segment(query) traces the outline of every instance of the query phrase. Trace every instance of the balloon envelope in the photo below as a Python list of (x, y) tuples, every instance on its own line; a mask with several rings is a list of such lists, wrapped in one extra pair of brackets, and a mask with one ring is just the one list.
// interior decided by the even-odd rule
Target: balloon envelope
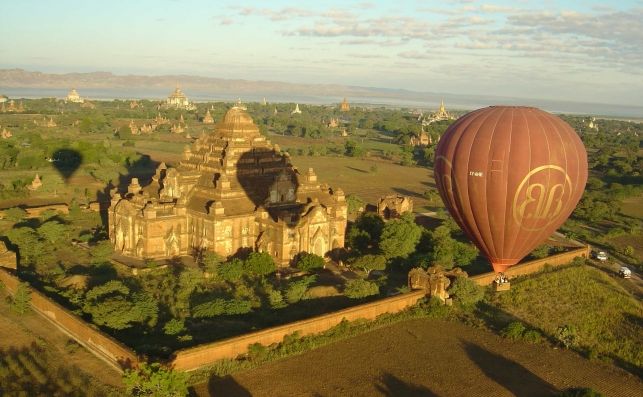
[(434, 174), (439, 192), (448, 210), (463, 230), (489, 260), (497, 273), (518, 262), (552, 234), (571, 214), (581, 197), (587, 180), (588, 169), (586, 152), (581, 140), (573, 129), (561, 119), (539, 109), (527, 107), (495, 106), (474, 111), (463, 116), (450, 126), (440, 140), (436, 148)]

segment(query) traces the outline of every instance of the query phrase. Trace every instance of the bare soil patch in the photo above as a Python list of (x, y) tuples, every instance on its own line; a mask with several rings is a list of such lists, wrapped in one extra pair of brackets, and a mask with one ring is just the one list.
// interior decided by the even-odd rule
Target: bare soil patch
[(460, 323), (437, 320), (422, 319), (399, 323), (330, 345), (296, 357), (292, 357), (222, 379), (211, 379), (209, 383), (194, 388), (199, 396), (384, 396), (546, 396), (571, 387), (591, 387), (609, 396), (628, 396), (639, 395), (643, 385), (640, 379), (620, 369), (601, 362), (592, 362), (572, 352), (553, 349), (547, 346), (508, 341), (490, 332), (470, 327)]
[(70, 343), (70, 338), (51, 323), (34, 312), (23, 315), (19, 315), (11, 310), (8, 304), (4, 302), (5, 294), (0, 293), (0, 336), (0, 350), (27, 348), (34, 342), (44, 347), (51, 356), (58, 358), (57, 362), (50, 363), (52, 367), (63, 367), (72, 372), (82, 371), (94, 378), (96, 382), (115, 387), (122, 387), (121, 375), (115, 370), (83, 348)]

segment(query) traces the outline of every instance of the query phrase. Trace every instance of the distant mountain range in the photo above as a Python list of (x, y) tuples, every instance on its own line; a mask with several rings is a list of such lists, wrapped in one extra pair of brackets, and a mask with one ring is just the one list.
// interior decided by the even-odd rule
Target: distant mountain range
[(346, 96), (351, 103), (378, 104), (405, 107), (435, 109), (442, 98), (449, 109), (472, 109), (496, 104), (536, 106), (554, 112), (587, 114), (623, 117), (643, 118), (643, 107), (590, 103), (581, 103), (536, 99), (421, 92), (407, 90), (327, 84), (304, 84), (270, 81), (237, 80), (185, 75), (144, 76), (140, 75), (118, 75), (108, 72), (54, 74), (28, 71), (21, 69), (0, 69), (0, 93), (13, 97), (35, 98), (40, 97), (64, 97), (69, 89), (76, 88), (82, 96), (95, 99), (161, 99), (167, 96), (178, 83), (189, 98), (199, 101), (225, 100), (230, 101), (239, 98), (245, 101), (261, 101), (264, 97), (270, 102), (291, 102), (321, 104), (339, 102)]

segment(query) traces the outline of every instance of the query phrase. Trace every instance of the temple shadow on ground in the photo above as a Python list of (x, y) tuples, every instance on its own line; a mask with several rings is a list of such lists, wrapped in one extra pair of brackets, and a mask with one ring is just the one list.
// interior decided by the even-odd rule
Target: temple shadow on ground
[(472, 343), (461, 340), (464, 349), (469, 358), (476, 364), (485, 375), (516, 396), (534, 397), (551, 396), (559, 392), (555, 387), (526, 368), (517, 362)]

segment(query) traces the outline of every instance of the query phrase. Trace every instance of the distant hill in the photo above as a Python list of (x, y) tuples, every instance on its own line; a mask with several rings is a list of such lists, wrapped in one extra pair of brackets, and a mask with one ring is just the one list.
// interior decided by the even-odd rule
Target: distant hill
[(70, 88), (77, 88), (82, 96), (96, 99), (131, 98), (161, 99), (167, 96), (178, 83), (190, 98), (196, 100), (221, 100), (230, 101), (239, 97), (246, 101), (259, 101), (265, 97), (270, 102), (291, 102), (320, 104), (337, 103), (345, 96), (352, 103), (392, 105), (403, 107), (435, 109), (443, 98), (448, 109), (473, 109), (496, 104), (536, 106), (552, 112), (600, 115), (629, 118), (643, 118), (643, 107), (594, 103), (581, 103), (538, 99), (422, 92), (400, 89), (392, 89), (331, 84), (305, 84), (271, 81), (236, 80), (186, 75), (165, 75), (155, 76), (133, 75), (116, 75), (110, 72), (72, 73), (59, 74), (36, 72), (19, 69), (0, 69), (0, 94), (27, 98), (52, 96), (63, 97)]

